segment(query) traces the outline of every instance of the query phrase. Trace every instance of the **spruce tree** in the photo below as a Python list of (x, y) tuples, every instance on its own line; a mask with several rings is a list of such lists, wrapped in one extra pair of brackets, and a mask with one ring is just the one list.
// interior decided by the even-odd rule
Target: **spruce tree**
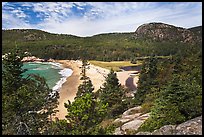
[(41, 134), (49, 125), (50, 118), (55, 112), (54, 110), (57, 106), (58, 92), (54, 93), (48, 86), (45, 81), (45, 79), (33, 74), (29, 75), (27, 78), (23, 78), (22, 75), (25, 70), (22, 69), (22, 65), (21, 59), (23, 58), (22, 54), (23, 53), (16, 49), (9, 54), (4, 55), (2, 62), (3, 67), (2, 76), (2, 130), (3, 134)]
[(102, 121), (106, 114), (107, 110), (107, 104), (103, 104), (95, 99), (93, 94), (89, 93), (85, 93), (84, 95), (77, 98), (71, 103), (65, 103), (65, 108), (66, 106), (68, 114), (67, 112), (66, 118), (71, 125), (70, 129), (69, 134), (74, 135), (81, 135), (90, 134), (89, 131), (92, 127), (93, 128)]
[(88, 64), (87, 60), (84, 60), (83, 58), (82, 63), (82, 72), (81, 73), (82, 77), (79, 79), (83, 80), (87, 80), (88, 78), (86, 75), (86, 69), (88, 65)]
[(109, 112), (109, 116), (113, 117), (123, 112), (126, 107), (124, 105), (123, 107), (124, 90), (119, 82), (118, 78), (117, 77), (115, 72), (114, 72), (112, 68), (111, 70), (107, 77), (106, 78), (105, 82), (101, 88), (99, 90), (99, 98), (102, 103), (106, 104), (106, 103), (108, 104)]
[(76, 96), (77, 97), (83, 96), (85, 93), (92, 93), (93, 89), (94, 90), (91, 80), (90, 79), (88, 80), (83, 81), (83, 83), (79, 85), (78, 90)]
[(83, 60), (82, 63), (82, 69), (81, 76), (82, 74), (81, 80), (83, 80), (82, 84), (79, 85), (78, 90), (76, 94), (76, 97), (75, 98), (83, 96), (85, 93), (92, 93), (94, 89), (93, 85), (89, 77), (87, 76), (86, 75), (86, 69), (88, 65), (87, 61), (85, 60)]
[(146, 94), (149, 94), (155, 91), (151, 89), (153, 88), (157, 88), (158, 87), (157, 74), (158, 73), (157, 66), (157, 62), (158, 64), (157, 58), (153, 55), (151, 55), (150, 58), (145, 61), (144, 62), (142, 68), (141, 75), (140, 73), (138, 84), (137, 91), (134, 96), (135, 96), (135, 101), (137, 105), (141, 105), (144, 102)]

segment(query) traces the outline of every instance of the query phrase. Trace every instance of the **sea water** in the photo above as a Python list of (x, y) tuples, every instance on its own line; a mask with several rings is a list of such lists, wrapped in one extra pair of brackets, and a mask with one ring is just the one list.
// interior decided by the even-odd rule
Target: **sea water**
[(67, 68), (63, 68), (61, 64), (60, 63), (48, 62), (27, 62), (25, 63), (24, 63), (22, 68), (25, 69), (27, 69), (27, 71), (23, 73), (23, 77), (29, 76), (27, 75), (30, 74), (38, 74), (40, 76), (45, 78), (47, 85), (48, 83), (49, 88), (53, 90), (54, 91), (59, 91), (59, 90), (64, 82), (65, 82), (67, 77), (71, 76), (71, 75), (73, 71), (71, 69)]

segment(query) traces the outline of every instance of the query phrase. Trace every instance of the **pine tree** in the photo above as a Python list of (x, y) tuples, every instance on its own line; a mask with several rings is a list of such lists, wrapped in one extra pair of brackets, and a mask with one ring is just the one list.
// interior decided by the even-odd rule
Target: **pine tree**
[(151, 117), (146, 121), (144, 123), (140, 128), (144, 130), (145, 131), (153, 131), (165, 125), (175, 125), (196, 117), (202, 115), (202, 91), (201, 86), (194, 80), (190, 82), (193, 84), (189, 84), (189, 80), (187, 77), (186, 80), (181, 80), (181, 76), (177, 74), (173, 74), (173, 77), (171, 81), (169, 81), (168, 85), (161, 91), (159, 96), (160, 97), (155, 100), (154, 105), (151, 111)]
[(22, 78), (22, 74), (26, 71), (22, 69), (22, 64), (21, 60), (23, 56), (20, 56), (23, 54), (17, 49), (10, 53), (5, 55), (2, 62), (3, 66), (2, 77), (2, 129), (3, 134), (41, 134), (49, 125), (50, 118), (55, 112), (54, 110), (57, 106), (58, 93), (53, 93), (46, 83), (44, 78), (42, 78), (37, 75), (30, 75), (26, 78)]
[(82, 74), (81, 80), (83, 80), (82, 84), (79, 85), (78, 90), (76, 94), (76, 97), (75, 98), (83, 96), (85, 93), (92, 93), (94, 89), (93, 85), (89, 77), (87, 76), (86, 75), (86, 69), (88, 64), (86, 60), (83, 60), (82, 63), (82, 69), (81, 76)]
[(99, 89), (100, 91), (100, 100), (105, 103), (108, 103), (110, 107), (115, 104), (121, 102), (121, 97), (122, 99), (123, 94), (121, 86), (121, 84), (119, 84), (119, 80), (117, 78), (116, 74), (111, 68), (111, 70), (107, 77), (106, 78), (105, 82), (101, 88)]
[(91, 80), (90, 79), (88, 80), (83, 81), (83, 83), (79, 85), (78, 90), (76, 96), (77, 97), (83, 96), (85, 93), (92, 93), (93, 89), (94, 90)]
[(113, 117), (123, 112), (126, 107), (123, 106), (124, 90), (119, 82), (118, 78), (117, 78), (116, 74), (111, 68), (111, 70), (107, 77), (106, 78), (105, 82), (101, 88), (99, 90), (99, 98), (102, 103), (106, 104), (106, 103), (108, 104), (109, 112), (109, 116), (112, 117), (113, 115)]
[(106, 113), (107, 109), (107, 104), (103, 104), (95, 99), (93, 94), (89, 93), (86, 93), (82, 96), (77, 98), (71, 103), (65, 103), (65, 106), (67, 109), (68, 114), (67, 114), (66, 118), (71, 125), (70, 131), (72, 135), (82, 135), (89, 134), (89, 129), (94, 127), (102, 121)]
[(82, 60), (82, 72), (81, 73), (82, 77), (79, 79), (83, 80), (87, 80), (88, 78), (86, 75), (86, 69), (88, 65), (88, 64), (87, 60)]
[(150, 58), (143, 63), (142, 69), (139, 79), (138, 84), (137, 91), (134, 96), (135, 96), (135, 101), (137, 105), (141, 105), (144, 102), (146, 94), (149, 94), (156, 90), (152, 90), (152, 88), (157, 88), (158, 84), (157, 79), (156, 79), (158, 71), (157, 68), (157, 62), (158, 62), (155, 56), (153, 55), (151, 55)]

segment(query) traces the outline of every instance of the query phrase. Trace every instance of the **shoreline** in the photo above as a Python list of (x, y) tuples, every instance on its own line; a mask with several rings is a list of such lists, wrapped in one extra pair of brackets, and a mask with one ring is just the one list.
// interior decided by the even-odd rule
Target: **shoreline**
[(58, 98), (59, 103), (57, 108), (55, 109), (58, 110), (59, 110), (54, 117), (57, 117), (59, 119), (65, 119), (65, 117), (67, 114), (67, 110), (64, 106), (64, 103), (67, 103), (69, 99), (72, 103), (74, 100), (75, 95), (76, 97), (76, 93), (78, 89), (78, 85), (80, 84), (80, 73), (81, 71), (79, 67), (80, 64), (76, 61), (70, 60), (56, 60), (52, 62), (61, 63), (64, 68), (68, 68), (72, 70), (73, 71), (71, 76), (67, 77), (65, 82), (62, 85), (59, 91), (59, 100)]
[[(64, 119), (67, 114), (67, 110), (64, 106), (64, 103), (67, 103), (68, 101), (73, 102), (77, 92), (78, 88), (78, 86), (83, 82), (80, 80), (81, 74), (80, 76), (81, 70), (82, 62), (78, 60), (55, 60), (52, 62), (59, 63), (63, 66), (62, 67), (71, 69), (73, 71), (71, 76), (67, 77), (65, 82), (64, 82), (59, 90), (59, 100), (58, 98), (59, 103), (57, 108), (55, 109), (58, 110), (59, 110), (53, 118)], [(94, 91), (92, 92), (95, 92), (102, 86), (105, 81), (105, 78), (110, 71), (110, 70), (97, 66), (90, 64), (86, 72), (86, 74), (90, 79), (91, 80), (94, 87)], [(127, 82), (126, 81), (130, 76), (131, 72), (132, 73), (136, 71), (124, 71), (120, 72), (116, 72), (117, 76), (118, 80), (119, 78), (119, 83), (123, 86), (127, 86)], [(130, 84), (132, 84), (135, 86), (137, 86), (138, 76), (136, 77), (134, 77)], [(134, 80), (134, 84), (133, 82)]]

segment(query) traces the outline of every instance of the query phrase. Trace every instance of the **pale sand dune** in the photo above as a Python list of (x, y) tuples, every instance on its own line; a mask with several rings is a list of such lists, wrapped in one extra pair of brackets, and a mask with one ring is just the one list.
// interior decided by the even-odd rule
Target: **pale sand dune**
[[(82, 62), (77, 60), (78, 61), (70, 60), (57, 60), (55, 61), (64, 65), (62, 66), (69, 68), (73, 70), (73, 72), (71, 76), (67, 78), (67, 80), (62, 86), (60, 90), (59, 96), (60, 96), (59, 100), (59, 104), (57, 110), (59, 110), (59, 112), (55, 115), (60, 119), (65, 119), (65, 115), (67, 114), (67, 111), (65, 107), (64, 108), (64, 103), (66, 103), (69, 99), (71, 102), (73, 101), (75, 96), (78, 89), (79, 84), (83, 81), (80, 80), (81, 74), (80, 76), (81, 70)], [(107, 69), (92, 65), (88, 65), (90, 66), (87, 69), (86, 74), (91, 80), (94, 87), (94, 92), (98, 90), (102, 85), (105, 81), (105, 77), (110, 71)], [(136, 71), (121, 71), (123, 72), (118, 72), (116, 73), (120, 83), (122, 84), (120, 85), (125, 85), (126, 81), (129, 76), (130, 72), (131, 73)], [(134, 83), (136, 83), (138, 79), (137, 75), (134, 79)]]

